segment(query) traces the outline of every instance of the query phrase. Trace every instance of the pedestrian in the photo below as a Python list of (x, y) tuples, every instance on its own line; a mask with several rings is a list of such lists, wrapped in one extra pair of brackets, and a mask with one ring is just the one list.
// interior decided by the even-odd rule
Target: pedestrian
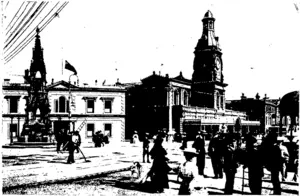
[(186, 160), (183, 164), (180, 165), (179, 170), (178, 178), (182, 179), (179, 190), (179, 195), (191, 195), (193, 191), (194, 193), (197, 186), (198, 188), (200, 185), (199, 181), (200, 181), (198, 173), (198, 169), (196, 165), (195, 164), (194, 159), (197, 155), (198, 154), (196, 150), (197, 149), (192, 148), (190, 149), (186, 148), (183, 152)]
[(147, 163), (150, 163), (149, 156), (149, 146), (150, 142), (149, 137), (149, 133), (145, 133), (145, 137), (143, 141), (143, 161), (145, 164), (145, 155), (147, 159)]
[(98, 131), (94, 133), (92, 137), (92, 141), (94, 142), (95, 146), (96, 147), (100, 147), (99, 144), (100, 143), (99, 140), (99, 131)]
[(72, 135), (73, 138), (71, 139), (75, 141), (72, 142), (74, 142), (74, 146), (77, 153), (79, 153), (79, 148), (81, 144), (81, 137), (79, 133), (79, 131), (76, 131), (73, 133), (74, 137)]
[(168, 174), (171, 169), (167, 163), (168, 159), (166, 156), (167, 154), (166, 150), (162, 147), (163, 139), (161, 136), (158, 136), (155, 141), (154, 145), (150, 152), (151, 158), (153, 159), (153, 163), (149, 173), (151, 177), (152, 175), (151, 181), (153, 188), (155, 192), (160, 193), (164, 192), (164, 188), (169, 188), (168, 179)]
[(277, 141), (277, 145), (279, 146), (281, 153), (281, 169), (280, 174), (281, 172), (282, 181), (285, 181), (287, 177), (287, 166), (289, 158), (289, 154), (286, 146), (283, 145), (284, 138), (282, 137), (278, 137)]
[(271, 132), (266, 136), (265, 140), (262, 145), (263, 151), (263, 155), (264, 164), (267, 170), (271, 172), (271, 181), (273, 185), (273, 194), (280, 195), (281, 193), (281, 186), (279, 178), (280, 173), (282, 165), (281, 162), (282, 160), (281, 151), (279, 147), (276, 143), (277, 143), (277, 136)]
[(185, 150), (183, 149), (187, 148), (187, 137), (185, 132), (183, 132), (182, 135), (182, 146), (180, 148), (181, 150)]
[(251, 193), (255, 195), (259, 195), (261, 194), (262, 186), (262, 178), (264, 174), (263, 170), (262, 153), (261, 148), (258, 146), (257, 141), (255, 138), (251, 137), (251, 135), (248, 135), (248, 140), (246, 140), (246, 160), (244, 164), (243, 169), (247, 168), (248, 166), (248, 176), (249, 186)]
[(236, 155), (237, 145), (237, 141), (235, 137), (234, 138), (232, 134), (228, 134), (227, 136), (226, 134), (225, 141), (224, 158), (224, 170), (226, 177), (225, 187), (224, 192), (226, 194), (233, 194), (234, 181), (238, 166), (238, 161)]
[(208, 148), (208, 154), (211, 158), (212, 165), (214, 173), (214, 178), (223, 178), (223, 151), (222, 153), (223, 148), (223, 144), (224, 142), (219, 130), (215, 130), (215, 133), (211, 140), (210, 140)]
[(197, 155), (197, 163), (198, 171), (199, 175), (203, 175), (204, 177), (205, 160), (206, 151), (205, 148), (205, 138), (204, 134), (206, 134), (206, 132), (204, 131), (198, 131), (196, 138), (193, 144), (192, 143), (192, 147), (196, 149)]
[(134, 131), (132, 138), (132, 143), (134, 144), (138, 143), (139, 139), (139, 137), (137, 133), (137, 131)]
[(68, 157), (67, 163), (70, 164), (75, 163), (74, 156), (74, 154), (75, 148), (76, 150), (80, 139), (78, 135), (79, 135), (79, 134), (71, 132), (70, 134), (71, 134), (69, 138), (70, 138), (70, 139), (67, 145), (68, 145), (69, 156)]
[(63, 138), (64, 140), (63, 135), (64, 129), (60, 129), (60, 131), (59, 129), (55, 135), (55, 138), (57, 143), (55, 144), (57, 145), (56, 149), (57, 153), (62, 153), (60, 149), (62, 144), (63, 144)]

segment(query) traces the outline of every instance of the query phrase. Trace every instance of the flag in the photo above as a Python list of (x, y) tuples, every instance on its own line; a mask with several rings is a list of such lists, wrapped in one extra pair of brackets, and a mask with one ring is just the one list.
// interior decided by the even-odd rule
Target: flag
[(77, 75), (77, 72), (75, 68), (66, 60), (65, 61), (65, 69), (69, 70), (73, 72), (74, 72), (75, 75)]

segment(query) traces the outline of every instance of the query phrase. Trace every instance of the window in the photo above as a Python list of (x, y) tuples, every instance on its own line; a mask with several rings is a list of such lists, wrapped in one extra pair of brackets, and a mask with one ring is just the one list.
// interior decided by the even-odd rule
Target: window
[(10, 124), (9, 128), (10, 127), (9, 133), (10, 132), (8, 135), (11, 136), (12, 133), (12, 137), (15, 138), (17, 137), (17, 128), (18, 128), (17, 124)]
[(187, 107), (188, 103), (188, 92), (185, 91), (184, 94), (184, 105), (186, 105)]
[(92, 99), (88, 99), (87, 102), (87, 113), (94, 113), (94, 100)]
[(68, 100), (63, 96), (59, 97), (58, 99), (54, 100), (54, 111), (57, 113), (65, 113), (69, 111), (69, 100)]
[(221, 108), (224, 109), (224, 96), (222, 96), (220, 97), (221, 103)]
[(18, 111), (18, 99), (16, 98), (10, 98), (9, 101), (9, 112), (12, 113), (17, 113)]
[(104, 103), (104, 112), (107, 113), (112, 113), (112, 101), (110, 100), (105, 100)]
[(176, 90), (174, 93), (174, 103), (173, 101), (174, 105), (179, 105), (179, 92)]
[(218, 110), (220, 107), (220, 96), (218, 92), (217, 94), (216, 97), (217, 95), (216, 99), (216, 103)]
[(104, 124), (104, 131), (105, 135), (107, 135), (109, 137), (113, 136), (112, 135), (112, 124)]
[(87, 124), (87, 137), (92, 137), (94, 133), (94, 124)]

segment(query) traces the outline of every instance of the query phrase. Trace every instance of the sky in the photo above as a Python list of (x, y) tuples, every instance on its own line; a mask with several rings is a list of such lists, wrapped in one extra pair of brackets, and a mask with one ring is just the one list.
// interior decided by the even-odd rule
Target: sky
[[(258, 92), (262, 98), (266, 93), (269, 98), (276, 99), (291, 91), (300, 90), (300, 54), (300, 10), (300, 0), (266, 0), (262, 1), (254, 0), (203, 1), (193, 0), (188, 1), (178, 0), (155, 0), (147, 1), (129, 0), (125, 1), (117, 0), (91, 0), (89, 1), (70, 1), (54, 20), (40, 33), (42, 46), (44, 50), (44, 60), (46, 65), (48, 82), (63, 80), (68, 81), (72, 72), (62, 69), (62, 63), (65, 59), (77, 69), (80, 84), (87, 83), (93, 86), (96, 79), (100, 85), (104, 81), (108, 84), (114, 84), (118, 77), (120, 82), (137, 82), (155, 72), (163, 75), (167, 74), (171, 77), (176, 77), (182, 71), (184, 77), (191, 79), (193, 71), (194, 49), (202, 34), (202, 20), (207, 10), (211, 11), (215, 19), (215, 35), (219, 37), (219, 41), (223, 54), (223, 71), (226, 88), (226, 100), (239, 99), (242, 93), (249, 97), (254, 97)], [(24, 70), (29, 69), (34, 41), (31, 41), (22, 51), (9, 62), (4, 62), (2, 76), (16, 82), (23, 81)], [(11, 32), (8, 25), (23, 1), (3, 1), (2, 6), (2, 41), (5, 42)], [(35, 28), (38, 22), (47, 14), (46, 7), (36, 21), (28, 28), (28, 32)], [(63, 2), (51, 1), (48, 5), (48, 10), (57, 3), (63, 4)], [(9, 51), (2, 53), (4, 58)], [(12, 45), (11, 50), (16, 46)]]

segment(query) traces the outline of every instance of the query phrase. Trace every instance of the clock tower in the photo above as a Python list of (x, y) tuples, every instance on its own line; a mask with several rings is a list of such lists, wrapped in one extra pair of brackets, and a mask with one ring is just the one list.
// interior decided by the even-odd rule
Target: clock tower
[(210, 11), (207, 11), (204, 16), (202, 20), (203, 24), (203, 30), (202, 35), (198, 42), (194, 52), (195, 55), (193, 67), (194, 70), (192, 78), (192, 88), (191, 103), (193, 106), (204, 107), (212, 108), (220, 110), (225, 110), (225, 87), (228, 85), (224, 83), (223, 68), (222, 54), (220, 46), (218, 37), (215, 36), (215, 29), (214, 27), (215, 19)]

